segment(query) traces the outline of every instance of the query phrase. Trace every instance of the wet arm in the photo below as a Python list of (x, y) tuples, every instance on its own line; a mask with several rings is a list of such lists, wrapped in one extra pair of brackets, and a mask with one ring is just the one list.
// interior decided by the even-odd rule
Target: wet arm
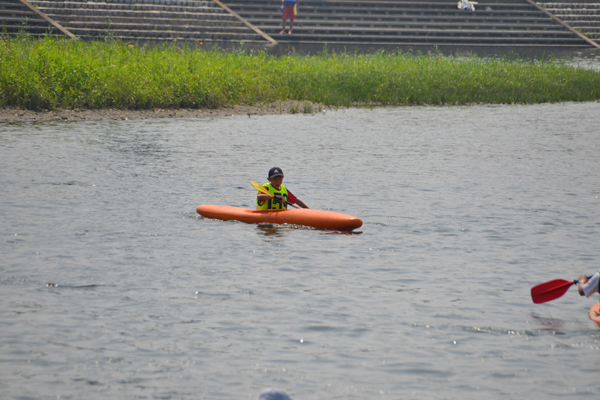
[(579, 282), (578, 287), (578, 292), (583, 296), (590, 297), (594, 293), (599, 291), (600, 273), (597, 272), (590, 276), (581, 275), (578, 279)]
[(258, 201), (262, 203), (261, 204), (265, 201), (268, 201), (271, 197), (268, 195), (263, 193), (259, 193), (257, 196)]
[(309, 207), (299, 199), (296, 199), (296, 205), (297, 203), (300, 207), (308, 209)]
[(586, 275), (581, 275), (578, 279), (579, 282), (578, 287), (578, 291), (580, 295), (581, 296), (585, 296), (583, 289), (583, 288), (586, 282), (587, 284), (588, 278)]

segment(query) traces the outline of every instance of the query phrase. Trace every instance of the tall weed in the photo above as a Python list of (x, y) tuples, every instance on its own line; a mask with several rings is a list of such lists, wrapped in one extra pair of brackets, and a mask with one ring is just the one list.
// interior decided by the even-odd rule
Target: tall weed
[(151, 48), (111, 40), (87, 43), (53, 38), (33, 39), (25, 36), (14, 38), (5, 36), (0, 39), (0, 106), (13, 106), (36, 110), (61, 108), (120, 109), (185, 108), (215, 108), (227, 105), (266, 103), (282, 100), (305, 101), (335, 106), (366, 105), (468, 104), (477, 103), (531, 103), (600, 100), (600, 73), (566, 66), (553, 61), (537, 62), (508, 59), (483, 60), (474, 56), (462, 59), (434, 54), (430, 55), (380, 52), (368, 55), (324, 52), (311, 56), (292, 56), (276, 57), (261, 53), (239, 51), (227, 53), (214, 49), (206, 51), (167, 45)]

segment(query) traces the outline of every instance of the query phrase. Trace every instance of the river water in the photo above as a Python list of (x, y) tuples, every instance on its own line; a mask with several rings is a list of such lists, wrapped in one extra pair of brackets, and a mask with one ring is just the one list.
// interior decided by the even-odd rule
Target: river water
[[(312, 115), (238, 116), (169, 120), (18, 123), (0, 122), (0, 389), (3, 399), (256, 399), (264, 387), (279, 387), (296, 400), (351, 399), (505, 399), (590, 398), (600, 390), (600, 329), (588, 319), (588, 310), (598, 299), (580, 297), (573, 288), (559, 300), (534, 306), (529, 291), (533, 285), (553, 279), (570, 279), (600, 269), (600, 103), (446, 107), (413, 107), (339, 110)], [(344, 234), (299, 227), (258, 225), (203, 219), (194, 212), (198, 204), (221, 204), (252, 208), (256, 194), (249, 180), (263, 182), (272, 165), (283, 169), (287, 186), (310, 207), (357, 215), (365, 222), (356, 234)]]

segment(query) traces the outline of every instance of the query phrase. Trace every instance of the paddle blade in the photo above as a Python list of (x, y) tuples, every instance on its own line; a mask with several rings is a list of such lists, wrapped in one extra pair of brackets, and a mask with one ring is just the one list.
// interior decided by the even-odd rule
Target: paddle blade
[(270, 192), (265, 188), (261, 185), (256, 182), (250, 181), (250, 182), (254, 188), (261, 192), (270, 196), (270, 197), (274, 197), (274, 194)]
[(538, 304), (550, 301), (558, 298), (565, 294), (571, 286), (578, 281), (570, 281), (562, 279), (557, 279), (551, 281), (540, 284), (535, 286), (531, 289), (531, 293), (532, 299), (535, 304)]

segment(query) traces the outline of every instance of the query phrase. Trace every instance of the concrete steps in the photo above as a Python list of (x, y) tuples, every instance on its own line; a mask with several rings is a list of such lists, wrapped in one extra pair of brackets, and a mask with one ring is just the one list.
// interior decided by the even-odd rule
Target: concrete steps
[[(320, 45), (327, 43), (341, 45), (442, 46), (527, 47), (591, 47), (587, 42), (525, 0), (479, 0), (475, 12), (459, 11), (454, 0), (300, 0), (298, 17), (295, 23), (293, 35), (281, 34), (281, 2), (272, 0), (221, 0), (225, 5), (255, 26), (282, 44), (297, 44)], [(99, 40), (109, 37), (125, 41), (156, 42), (179, 41), (232, 44), (245, 43), (260, 46), (267, 44), (267, 39), (212, 1), (176, 0), (32, 0), (31, 4), (83, 40)], [(543, 4), (548, 10), (593, 39), (600, 39), (600, 4), (582, 0), (583, 7), (564, 0)], [(17, 0), (0, 0), (0, 20), (7, 33), (17, 32), (27, 17), (28, 31), (41, 35), (52, 27)]]
[(167, 0), (34, 0), (30, 1), (41, 11), (84, 40), (97, 40), (108, 37), (124, 41), (159, 42), (173, 41), (200, 42), (207, 44), (219, 42), (254, 43), (265, 43), (264, 39), (222, 8), (212, 1)]
[(572, 27), (596, 42), (600, 44), (600, 2), (593, 3), (587, 2), (554, 2), (550, 3), (538, 3), (551, 13), (559, 18)]
[(17, 34), (23, 32), (35, 37), (41, 37), (46, 35), (55, 36), (62, 36), (63, 34), (50, 23), (18, 0), (0, 0), (0, 33), (4, 32), (11, 35)]
[(479, 0), (475, 12), (461, 11), (456, 7), (457, 2), (448, 0), (396, 1), (372, 0), (300, 0), (298, 7), (298, 14), (292, 35), (280, 35), (281, 21), (280, 3), (269, 0), (223, 0), (227, 6), (280, 43), (312, 43), (418, 45), (495, 46), (506, 46), (590, 47), (586, 42), (525, 0)]

